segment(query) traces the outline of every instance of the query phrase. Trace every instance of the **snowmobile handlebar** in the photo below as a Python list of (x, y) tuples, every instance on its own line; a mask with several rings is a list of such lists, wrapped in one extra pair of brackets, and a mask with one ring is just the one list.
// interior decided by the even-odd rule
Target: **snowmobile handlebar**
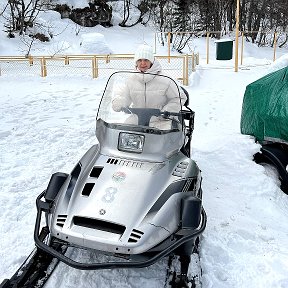
[(128, 114), (133, 114), (137, 115), (139, 123), (139, 125), (148, 126), (149, 126), (149, 123), (152, 116), (159, 117), (163, 117), (164, 119), (168, 119), (172, 116), (183, 117), (183, 119), (190, 119), (190, 117), (191, 111), (187, 110), (181, 110), (178, 112), (161, 111), (160, 109), (152, 108), (136, 108), (124, 107), (119, 111), (121, 111)]

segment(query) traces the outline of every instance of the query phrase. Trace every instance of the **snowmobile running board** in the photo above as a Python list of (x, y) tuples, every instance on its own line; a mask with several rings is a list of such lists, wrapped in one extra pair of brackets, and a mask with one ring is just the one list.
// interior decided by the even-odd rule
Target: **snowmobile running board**
[(75, 261), (67, 257), (62, 253), (42, 242), (44, 241), (39, 237), (41, 217), (42, 212), (48, 212), (50, 209), (50, 204), (46, 202), (40, 200), (44, 195), (45, 191), (38, 196), (36, 200), (37, 210), (37, 214), (35, 227), (34, 234), (34, 238), (36, 246), (40, 249), (54, 257), (71, 267), (82, 270), (91, 270), (110, 269), (133, 268), (143, 268), (151, 265), (155, 263), (164, 257), (168, 256), (173, 251), (181, 245), (192, 239), (197, 237), (201, 235), (205, 229), (207, 220), (206, 211), (202, 207), (201, 216), (201, 223), (197, 229), (189, 230), (190, 229), (182, 230), (182, 234), (174, 233), (180, 238), (175, 242), (157, 254), (146, 260), (140, 261), (113, 262), (95, 263), (83, 263)]

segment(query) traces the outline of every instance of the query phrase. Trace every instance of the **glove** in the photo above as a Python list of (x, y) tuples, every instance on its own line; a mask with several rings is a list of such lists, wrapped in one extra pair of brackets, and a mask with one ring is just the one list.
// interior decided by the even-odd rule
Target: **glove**
[(121, 103), (122, 101), (121, 100), (116, 98), (116, 100), (115, 98), (112, 102), (112, 107), (114, 111), (119, 112), (120, 112), (123, 107), (122, 103)]

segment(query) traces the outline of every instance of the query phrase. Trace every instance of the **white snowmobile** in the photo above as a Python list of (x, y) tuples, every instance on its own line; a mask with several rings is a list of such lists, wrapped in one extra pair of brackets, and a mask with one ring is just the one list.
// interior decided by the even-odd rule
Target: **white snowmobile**
[[(38, 252), (48, 256), (49, 261), (56, 258), (74, 268), (86, 270), (146, 267), (167, 256), (178, 255), (181, 263), (181, 270), (169, 285), (173, 287), (188, 287), (187, 272), (190, 260), (190, 256), (206, 226), (206, 215), (202, 205), (201, 175), (198, 166), (190, 157), (190, 145), (194, 122), (194, 112), (187, 107), (188, 101), (182, 104), (179, 96), (179, 112), (145, 108), (127, 107), (116, 113), (111, 106), (112, 100), (124, 84), (128, 78), (136, 76), (135, 72), (116, 72), (110, 76), (101, 100), (96, 119), (96, 135), (99, 143), (92, 146), (81, 159), (69, 175), (59, 172), (52, 175), (47, 188), (37, 199), (37, 216), (34, 237)], [(80, 263), (65, 256), (65, 249), (69, 246), (73, 246), (119, 257), (123, 260), (101, 263)], [(46, 225), (40, 233), (42, 213), (46, 218)], [(179, 86), (171, 79), (180, 96)], [(168, 77), (166, 76), (153, 75), (153, 77)]]

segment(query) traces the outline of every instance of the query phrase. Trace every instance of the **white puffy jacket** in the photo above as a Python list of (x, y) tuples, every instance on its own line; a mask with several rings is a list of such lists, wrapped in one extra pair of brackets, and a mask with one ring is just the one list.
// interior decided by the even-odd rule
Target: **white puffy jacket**
[[(145, 73), (132, 74), (131, 78), (129, 78), (124, 88), (112, 102), (112, 106), (115, 111), (120, 111), (124, 107), (128, 107), (133, 103), (132, 107), (137, 108), (156, 108), (165, 111), (177, 112), (181, 109), (179, 95), (180, 92), (181, 104), (183, 106), (187, 98), (183, 91), (174, 81), (167, 77), (159, 76), (162, 70), (160, 63), (156, 59), (151, 68)], [(158, 74), (156, 75), (146, 74), (148, 73)]]

